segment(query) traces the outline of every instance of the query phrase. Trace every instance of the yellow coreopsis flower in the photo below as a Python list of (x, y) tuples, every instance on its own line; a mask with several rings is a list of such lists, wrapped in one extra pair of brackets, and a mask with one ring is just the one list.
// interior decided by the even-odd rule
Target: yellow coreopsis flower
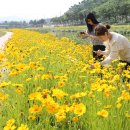
[(39, 67), (38, 66), (37, 71), (44, 71), (46, 69), (43, 67)]
[(119, 102), (116, 106), (118, 109), (122, 107), (122, 104), (120, 103)]
[(125, 89), (124, 91), (123, 89), (122, 94), (123, 99), (127, 101), (130, 100), (130, 96), (129, 91), (128, 93)]
[(47, 111), (49, 114), (52, 113), (56, 113), (59, 109), (59, 104), (52, 100), (46, 99), (46, 102), (45, 100), (44, 104), (46, 107)]
[(120, 77), (117, 73), (113, 78), (112, 80), (113, 82), (121, 80), (120, 79)]
[(25, 70), (29, 68), (26, 64), (19, 64), (17, 65), (16, 66), (17, 70), (21, 71)]
[(35, 69), (37, 68), (37, 66), (36, 62), (30, 62), (29, 65), (30, 68)]
[(72, 99), (74, 99), (86, 96), (86, 93), (84, 92), (80, 92), (82, 93), (77, 93), (69, 97)]
[(62, 81), (67, 81), (67, 74), (64, 75), (59, 77)]
[(71, 107), (71, 109), (75, 114), (79, 116), (83, 115), (86, 111), (86, 107), (83, 103), (79, 103), (79, 104), (74, 103)]
[(128, 112), (124, 115), (128, 118), (130, 118), (130, 114)]
[(47, 80), (52, 78), (52, 75), (46, 74), (47, 75), (42, 75), (41, 79), (42, 77), (42, 80)]
[(56, 120), (58, 122), (60, 122), (64, 120), (65, 118), (66, 120), (66, 113), (63, 111), (59, 111), (59, 112), (55, 114)]
[(23, 87), (23, 84), (13, 84), (11, 85), (18, 88), (19, 87)]
[(19, 74), (18, 71), (13, 70), (13, 71), (10, 72), (8, 76), (12, 76), (10, 77), (14, 76), (17, 76)]
[(23, 92), (23, 89), (21, 88), (16, 88), (16, 92), (20, 94), (21, 93)]
[(29, 115), (28, 118), (28, 120), (35, 120), (36, 118), (37, 117), (33, 115)]
[(108, 109), (112, 107), (112, 105), (108, 105), (104, 106), (104, 109)]
[(35, 105), (29, 109), (29, 112), (34, 114), (40, 112), (42, 109), (42, 107), (37, 106), (39, 105)]
[(1, 92), (0, 93), (0, 101), (3, 101), (7, 99), (8, 97), (8, 95)]
[(32, 78), (27, 78), (26, 80), (27, 82), (32, 80)]
[(29, 100), (42, 100), (42, 94), (39, 92), (34, 92), (36, 93), (32, 93), (28, 96), (29, 98)]
[(65, 82), (61, 81), (59, 81), (58, 84), (59, 87), (63, 87), (65, 84)]
[(59, 110), (62, 110), (66, 112), (70, 111), (70, 109), (68, 105), (61, 105), (59, 108)]
[(30, 129), (26, 126), (28, 125), (21, 124), (21, 126), (16, 130), (28, 130)]
[(52, 90), (53, 92), (52, 96), (54, 96), (58, 98), (59, 99), (63, 98), (64, 96), (68, 96), (68, 94), (59, 89), (54, 89)]
[(5, 56), (4, 54), (0, 52), (0, 61), (4, 60), (2, 59), (6, 57)]
[(103, 109), (104, 110), (102, 110), (98, 112), (97, 111), (97, 115), (103, 117), (104, 118), (108, 117), (108, 111), (107, 111)]
[(9, 125), (13, 125), (15, 123), (15, 119), (11, 118), (13, 119), (8, 120), (7, 123)]
[(78, 117), (74, 117), (73, 116), (72, 121), (76, 123), (76, 121), (77, 123), (79, 119), (78, 118)]
[(11, 126), (12, 125), (8, 125), (4, 127), (4, 130), (15, 130), (16, 128), (17, 127), (13, 125)]
[(0, 88), (3, 88), (8, 86), (12, 83), (10, 82), (3, 82), (0, 84)]

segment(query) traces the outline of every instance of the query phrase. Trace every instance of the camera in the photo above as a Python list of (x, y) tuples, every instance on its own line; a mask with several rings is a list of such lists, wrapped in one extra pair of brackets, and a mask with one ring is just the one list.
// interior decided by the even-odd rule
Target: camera
[(85, 32), (80, 32), (80, 34), (85, 34)]

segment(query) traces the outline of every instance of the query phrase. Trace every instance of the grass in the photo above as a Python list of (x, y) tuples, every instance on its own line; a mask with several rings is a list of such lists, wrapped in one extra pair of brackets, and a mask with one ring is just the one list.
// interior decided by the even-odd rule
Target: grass
[(6, 31), (4, 29), (0, 29), (0, 37), (6, 34)]
[[(63, 27), (64, 26), (60, 27), (53, 27), (37, 28), (32, 28), (28, 30), (36, 31), (42, 33), (46, 33), (51, 32), (55, 34), (58, 38), (64, 37), (68, 37), (69, 39), (73, 40), (77, 43), (79, 44), (80, 43), (86, 43), (90, 42), (90, 39), (82, 39), (79, 37), (79, 33), (80, 31), (84, 31), (86, 30), (86, 26), (67, 26)], [(110, 31), (114, 31), (126, 36), (126, 37), (130, 39), (129, 37), (130, 35), (130, 25), (112, 25)]]

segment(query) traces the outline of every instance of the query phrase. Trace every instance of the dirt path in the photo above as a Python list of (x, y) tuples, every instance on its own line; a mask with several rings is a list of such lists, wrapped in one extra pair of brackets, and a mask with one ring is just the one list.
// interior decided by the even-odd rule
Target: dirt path
[(3, 50), (4, 49), (4, 45), (5, 45), (9, 38), (12, 38), (10, 37), (14, 34), (11, 32), (7, 32), (4, 36), (0, 37), (0, 49)]
[[(7, 32), (5, 35), (0, 37), (0, 52), (3, 52), (4, 50), (5, 45), (9, 39), (9, 37), (10, 39), (13, 34), (12, 32)], [(5, 68), (7, 67), (1, 67), (2, 63), (0, 63), (0, 74), (2, 74), (2, 77), (0, 77), (0, 83), (5, 80), (7, 79), (7, 75), (9, 71), (9, 70)], [(5, 60), (6, 62), (6, 59)], [(3, 63), (4, 63), (4, 62), (3, 61)]]

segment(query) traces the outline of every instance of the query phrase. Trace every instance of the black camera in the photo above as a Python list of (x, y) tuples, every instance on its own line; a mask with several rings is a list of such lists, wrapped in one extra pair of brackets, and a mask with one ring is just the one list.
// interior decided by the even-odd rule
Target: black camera
[(80, 32), (80, 34), (85, 34), (85, 32)]

